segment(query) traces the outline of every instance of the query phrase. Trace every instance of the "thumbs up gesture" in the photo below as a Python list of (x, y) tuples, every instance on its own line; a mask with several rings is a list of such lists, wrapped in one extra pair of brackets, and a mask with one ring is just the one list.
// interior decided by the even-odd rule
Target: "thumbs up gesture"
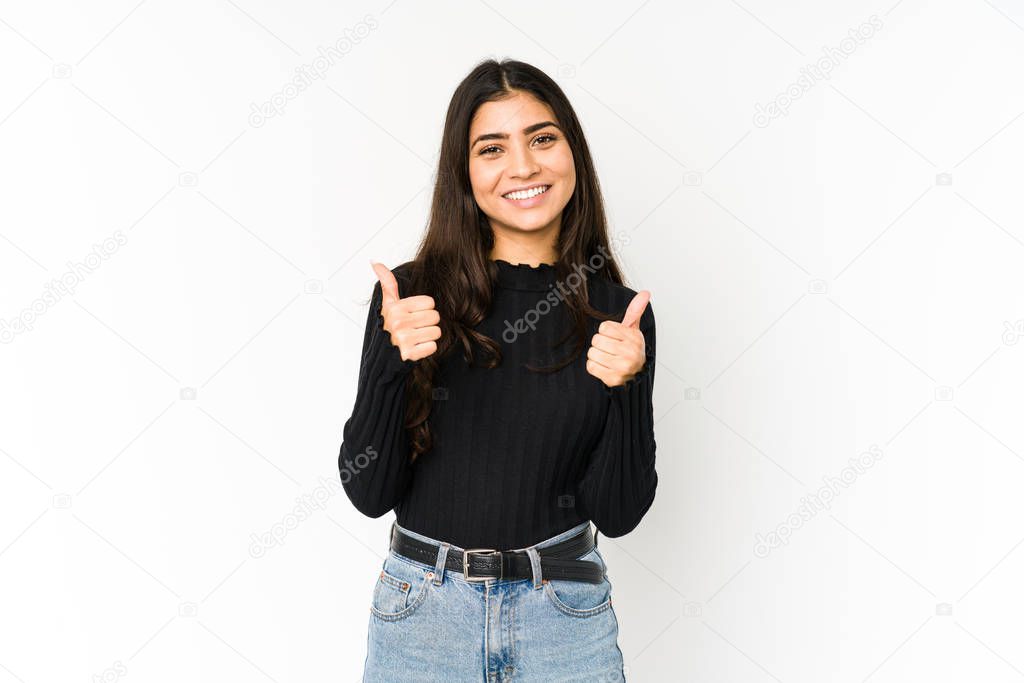
[(641, 317), (650, 299), (650, 291), (644, 290), (637, 293), (631, 301), (621, 323), (611, 320), (603, 321), (593, 337), (587, 355), (586, 370), (610, 387), (624, 384), (642, 369), (646, 360), (645, 338), (639, 327)]
[(434, 299), (427, 295), (420, 295), (404, 298), (400, 297), (397, 279), (391, 271), (383, 264), (371, 261), (372, 267), (380, 282), (382, 294), (381, 314), (384, 319), (383, 329), (389, 332), (392, 344), (400, 349), (402, 360), (419, 360), (436, 352), (438, 347), (436, 341), (441, 337), (440, 316), (435, 307)]

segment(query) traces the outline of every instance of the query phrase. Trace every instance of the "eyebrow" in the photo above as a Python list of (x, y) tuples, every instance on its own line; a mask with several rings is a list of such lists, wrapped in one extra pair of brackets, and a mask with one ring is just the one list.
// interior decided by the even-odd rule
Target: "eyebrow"
[[(545, 121), (530, 125), (522, 130), (522, 135), (528, 135), (547, 126), (552, 126), (561, 130), (559, 125), (551, 121)], [(478, 142), (486, 140), (497, 139), (505, 140), (509, 138), (508, 133), (487, 133), (479, 136), (471, 143), (470, 147), (473, 148)]]

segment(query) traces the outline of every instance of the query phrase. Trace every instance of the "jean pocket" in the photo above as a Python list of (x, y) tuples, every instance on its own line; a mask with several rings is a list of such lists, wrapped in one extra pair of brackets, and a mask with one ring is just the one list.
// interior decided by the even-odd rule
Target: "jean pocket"
[(606, 569), (603, 559), (596, 547), (578, 559), (597, 563), (601, 568), (604, 575), (599, 583), (571, 580), (548, 580), (544, 586), (544, 592), (554, 607), (564, 614), (572, 617), (583, 618), (594, 616), (608, 610), (611, 606), (611, 585), (604, 573)]
[(379, 575), (372, 595), (371, 606), (371, 613), (382, 620), (396, 621), (410, 616), (423, 603), (433, 576), (433, 571), (401, 560), (389, 554)]

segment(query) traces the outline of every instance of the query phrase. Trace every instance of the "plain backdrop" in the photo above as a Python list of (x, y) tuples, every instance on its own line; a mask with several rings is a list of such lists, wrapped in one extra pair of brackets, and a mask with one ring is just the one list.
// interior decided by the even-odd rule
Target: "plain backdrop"
[(1024, 203), (1024, 88), (1024, 10), (1010, 0), (846, 2), (313, 2), (124, 0), (0, 4), (0, 683), (74, 681), (356, 681), (364, 661), (370, 594), (384, 557), (392, 516), (361, 517), (340, 489), (336, 461), (343, 423), (352, 409), (374, 258), (392, 267), (412, 257), (425, 225), (443, 121), (452, 90), (479, 59), (510, 57), (533, 63), (557, 79), (583, 121), (630, 287), (650, 290), (658, 311), (657, 500), (633, 534), (599, 541), (610, 569), (628, 680), (783, 683), (1022, 680), (1024, 525)]

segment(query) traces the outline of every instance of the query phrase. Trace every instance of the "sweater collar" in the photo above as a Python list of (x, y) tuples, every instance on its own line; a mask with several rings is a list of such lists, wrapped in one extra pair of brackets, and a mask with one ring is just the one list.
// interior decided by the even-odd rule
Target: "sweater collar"
[(556, 268), (555, 264), (540, 263), (537, 267), (526, 264), (514, 264), (502, 259), (492, 259), (497, 268), (497, 285), (501, 288), (531, 291), (547, 291), (556, 281)]

